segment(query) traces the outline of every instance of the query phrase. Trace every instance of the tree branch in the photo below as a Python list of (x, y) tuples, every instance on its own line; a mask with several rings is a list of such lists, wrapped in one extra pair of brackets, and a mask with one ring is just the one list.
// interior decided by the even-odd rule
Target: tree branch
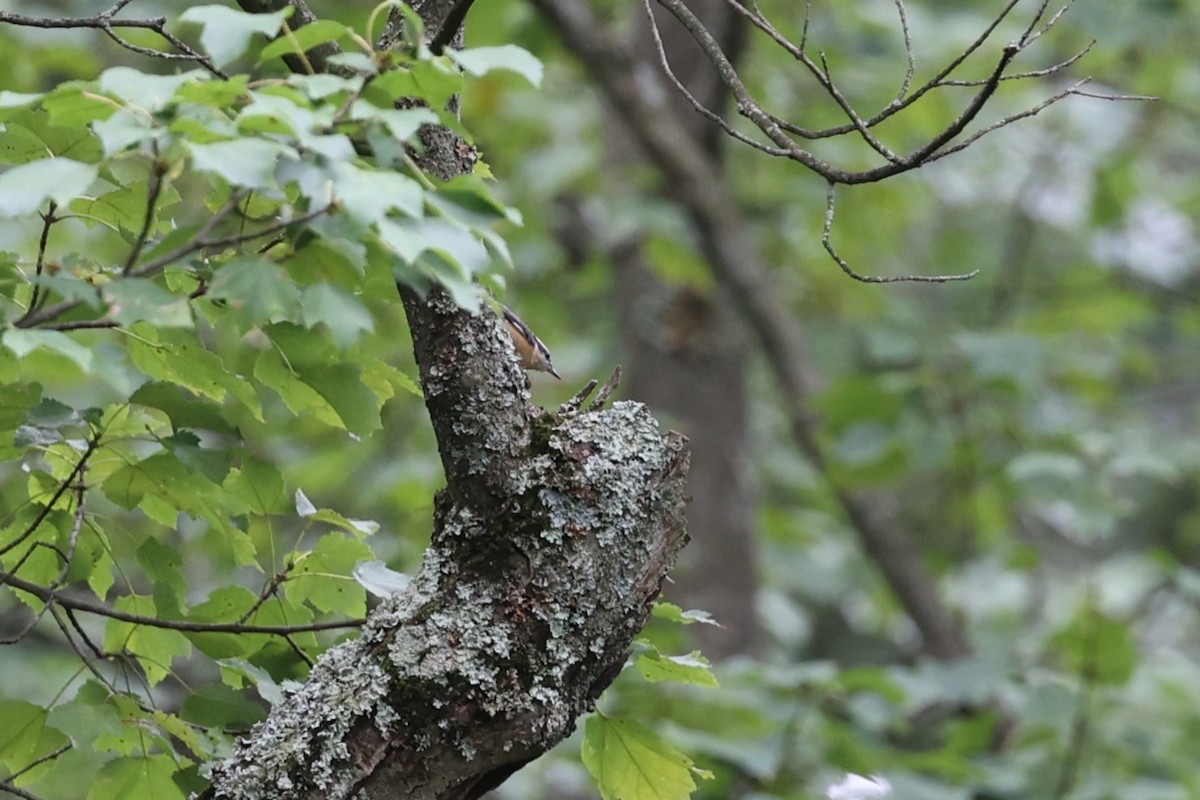
[(939, 658), (956, 658), (967, 651), (959, 625), (938, 592), (936, 584), (907, 533), (900, 528), (881, 497), (845, 489), (833, 481), (820, 439), (820, 421), (809, 411), (809, 401), (820, 381), (801, 341), (789, 310), (781, 304), (774, 281), (749, 236), (750, 224), (738, 214), (736, 201), (723, 178), (721, 167), (698, 147), (689, 129), (657, 102), (658, 87), (647, 86), (644, 71), (637, 69), (631, 55), (583, 3), (560, 0), (529, 0), (577, 57), (663, 177), (663, 191), (683, 207), (691, 219), (702, 250), (722, 290), (728, 293), (764, 350), (776, 378), (797, 446), (829, 483), (866, 555), (874, 562), (922, 636), (925, 651)]
[[(228, 78), (226, 74), (214, 65), (209, 58), (166, 30), (166, 16), (147, 19), (116, 19), (115, 15), (133, 0), (119, 0), (113, 6), (91, 17), (59, 18), (40, 18), (0, 11), (0, 22), (17, 26), (47, 29), (96, 29), (101, 31), (121, 47), (142, 55), (161, 59), (195, 61), (217, 77)], [(121, 37), (115, 30), (123, 28), (151, 30), (178, 49), (180, 53), (170, 53), (135, 45)]]
[(73, 611), (80, 611), (134, 624), (161, 629), (198, 633), (232, 633), (286, 635), (299, 633), (360, 627), (366, 622), (361, 619), (340, 620), (291, 625), (256, 625), (239, 622), (225, 623), (210, 623), (165, 619), (122, 612), (104, 605), (72, 597), (64, 594), (59, 590), (24, 580), (9, 572), (0, 571), (0, 584), (32, 595), (46, 603), (51, 603)]
[[(406, 288), (401, 291), (424, 391), (448, 484), (435, 501), (435, 529), (421, 568), (406, 591), (387, 600), (372, 614), (363, 635), (322, 655), (304, 686), (289, 695), (214, 770), (208, 798), (432, 798), (462, 800), (478, 797), (564, 737), (620, 670), (685, 537), (682, 512), (688, 456), (683, 436), (661, 433), (643, 405), (632, 403), (552, 415), (532, 404), (510, 339), (495, 314), (460, 310), (443, 290), (435, 286), (423, 295)], [(447, 178), (470, 166), (470, 148), (430, 127), (421, 161), (432, 174)], [(429, 31), (441, 30), (454, 0), (414, 2)], [(394, 23), (383, 38), (396, 37)]]

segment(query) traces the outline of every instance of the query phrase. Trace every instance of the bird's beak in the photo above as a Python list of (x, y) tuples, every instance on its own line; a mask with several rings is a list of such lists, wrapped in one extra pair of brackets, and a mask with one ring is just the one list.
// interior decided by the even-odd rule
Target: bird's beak
[(557, 379), (562, 380), (561, 375), (555, 370), (553, 366), (548, 366), (546, 371)]

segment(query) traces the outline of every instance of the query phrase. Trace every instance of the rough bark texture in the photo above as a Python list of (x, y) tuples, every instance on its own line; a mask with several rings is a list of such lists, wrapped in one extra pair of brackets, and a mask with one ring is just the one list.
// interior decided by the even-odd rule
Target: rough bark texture
[(439, 291), (430, 301), (408, 298), (428, 327), (414, 328), (424, 384), (450, 485), (438, 497), (433, 541), (410, 588), (375, 610), (362, 637), (333, 649), (320, 660), (305, 685), (285, 699), (213, 773), (215, 798), (473, 798), (567, 735), (620, 668), (685, 537), (682, 513), (687, 454), (682, 436), (662, 433), (642, 405), (623, 401), (609, 409), (552, 415), (530, 404), (510, 347), (493, 319), (466, 315)]
[[(275, 798), (388, 798), (469, 800), (480, 796), (566, 736), (620, 669), (686, 536), (683, 519), (686, 440), (676, 433), (663, 434), (643, 405), (634, 403), (551, 414), (532, 404), (510, 340), (494, 314), (463, 312), (440, 289), (425, 296), (403, 292), (422, 383), (448, 482), (437, 498), (433, 540), (410, 587), (375, 609), (361, 638), (333, 648), (318, 661), (306, 683), (288, 696), (237, 745), (232, 756), (213, 766), (208, 797), (268, 800)], [(443, 165), (466, 164), (458, 139), (430, 137), (424, 157)], [(451, 2), (414, 3), (419, 12), (445, 15)], [(425, 17), (432, 31), (441, 18)]]

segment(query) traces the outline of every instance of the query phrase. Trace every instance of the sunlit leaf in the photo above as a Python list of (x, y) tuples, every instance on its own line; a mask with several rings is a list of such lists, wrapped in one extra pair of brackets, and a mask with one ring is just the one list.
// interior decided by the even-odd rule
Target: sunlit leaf
[(52, 158), (20, 165), (0, 174), (0, 217), (9, 217), (32, 213), (40, 209), (50, 200), (62, 206), (84, 193), (98, 176), (96, 167), (65, 158)]
[(582, 759), (605, 800), (686, 800), (696, 788), (692, 761), (684, 754), (667, 744), (651, 730), (635, 722), (597, 714), (586, 720)]
[(203, 27), (200, 37), (201, 45), (211, 55), (216, 66), (225, 66), (244, 52), (255, 34), (274, 36), (292, 10), (290, 6), (276, 12), (255, 14), (219, 5), (193, 6), (184, 10), (178, 19), (199, 24)]
[(447, 51), (451, 58), (470, 74), (478, 76), (493, 70), (501, 69), (515, 72), (523, 77), (534, 86), (540, 85), (543, 73), (542, 63), (525, 49), (514, 45), (503, 45), (494, 47), (482, 47)]

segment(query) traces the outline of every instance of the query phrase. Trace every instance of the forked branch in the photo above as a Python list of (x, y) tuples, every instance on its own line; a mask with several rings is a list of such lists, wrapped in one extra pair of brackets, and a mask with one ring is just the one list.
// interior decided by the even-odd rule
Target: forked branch
[[(1002, 46), (988, 75), (982, 78), (952, 78), (968, 58), (981, 51), (1003, 22), (1008, 19), (1019, 0), (1009, 0), (978, 37), (916, 89), (912, 89), (916, 60), (904, 0), (895, 0), (907, 65), (897, 96), (879, 112), (867, 117), (858, 111), (835, 81), (825, 53), (809, 54), (810, 3), (806, 3), (801, 38), (797, 44), (780, 32), (753, 1), (725, 0), (728, 5), (768, 39), (798, 61), (847, 118), (847, 123), (824, 129), (812, 129), (767, 110), (747, 86), (718, 41), (683, 0), (652, 0), (672, 15), (697, 44), (736, 103), (737, 111), (757, 128), (757, 134), (747, 132), (703, 104), (675, 74), (663, 42), (663, 36), (651, 0), (642, 0), (661, 67), (671, 83), (692, 108), (719, 127), (723, 133), (768, 155), (794, 160), (827, 180), (829, 188), (822, 240), (824, 248), (847, 275), (868, 283), (961, 281), (974, 276), (977, 271), (953, 275), (874, 277), (855, 271), (831, 244), (836, 185), (872, 183), (913, 170), (970, 146), (983, 136), (1032, 115), (1071, 95), (1091, 96), (1081, 90), (1086, 78), (1034, 105), (969, 133), (968, 128), (975, 122), (1002, 82), (1045, 78), (1059, 74), (1088, 54), (1092, 44), (1050, 67), (1016, 72), (1009, 70), (1015, 58), (1057, 24), (1071, 5), (1071, 0), (1049, 15), (1050, 0), (1041, 0), (1018, 39)], [(874, 129), (933, 90), (964, 86), (975, 90), (961, 111), (936, 133), (905, 154), (897, 154), (875, 135)], [(859, 170), (844, 169), (824, 160), (801, 142), (850, 135), (857, 136), (885, 162), (877, 166)], [(1111, 94), (1103, 99), (1144, 99)]]

